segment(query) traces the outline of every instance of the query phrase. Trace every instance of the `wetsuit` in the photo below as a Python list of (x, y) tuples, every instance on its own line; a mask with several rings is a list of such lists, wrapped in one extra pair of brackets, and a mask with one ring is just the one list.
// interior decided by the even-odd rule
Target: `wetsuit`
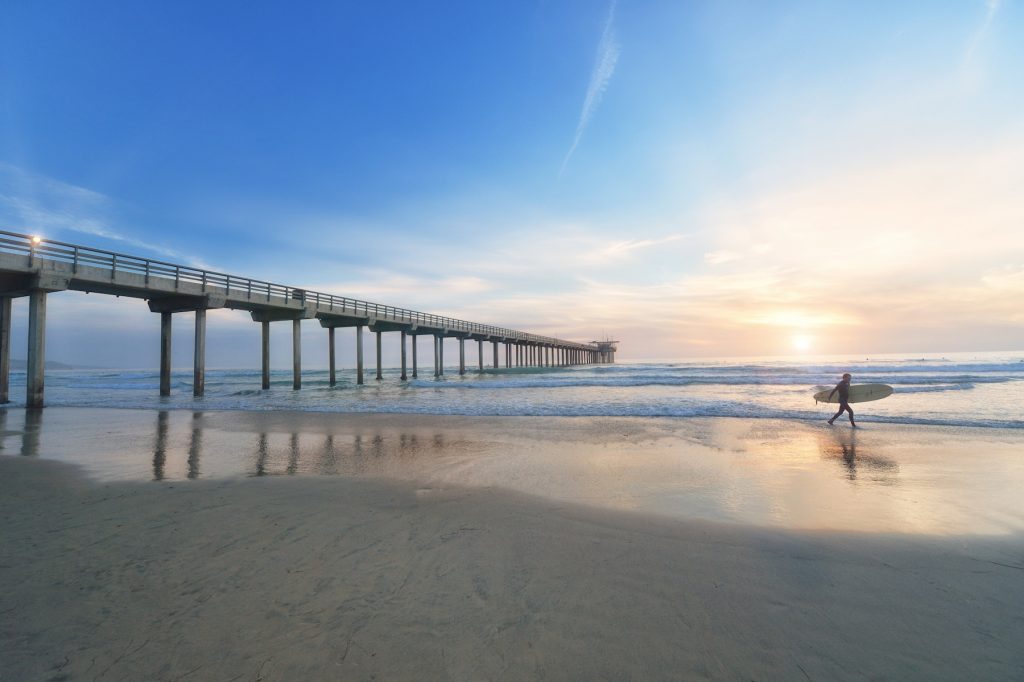
[(845, 411), (848, 412), (851, 423), (854, 421), (854, 412), (850, 407), (848, 402), (850, 383), (846, 379), (837, 384), (832, 393), (838, 393), (839, 401), (839, 408), (837, 412), (829, 421), (830, 424)]

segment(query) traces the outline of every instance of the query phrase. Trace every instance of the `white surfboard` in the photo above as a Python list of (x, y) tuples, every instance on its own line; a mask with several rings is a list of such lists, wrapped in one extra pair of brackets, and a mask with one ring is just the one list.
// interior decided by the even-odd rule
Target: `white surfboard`
[[(885, 384), (873, 383), (875, 384), (858, 384), (850, 386), (848, 402), (853, 403), (867, 402), (882, 399), (891, 395), (894, 391), (893, 387)], [(839, 400), (838, 395), (838, 390), (829, 400), (829, 396), (833, 389), (830, 388), (825, 390), (817, 392), (813, 396), (816, 402), (838, 404)]]

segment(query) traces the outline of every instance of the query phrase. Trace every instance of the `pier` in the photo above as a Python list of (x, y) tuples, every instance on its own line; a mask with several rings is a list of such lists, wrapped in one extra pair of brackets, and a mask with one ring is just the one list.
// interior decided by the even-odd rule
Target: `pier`
[[(400, 334), (401, 381), (419, 377), (417, 337), (430, 336), (433, 341), (433, 376), (444, 375), (444, 339), (458, 339), (460, 375), (466, 373), (466, 341), (477, 342), (477, 372), (484, 372), (485, 343), (491, 344), (491, 369), (500, 369), (499, 350), (504, 351), (504, 367), (551, 367), (614, 362), (615, 342), (580, 343), (381, 304), (182, 265), (0, 230), (0, 403), (9, 401), (10, 331), (13, 298), (29, 298), (26, 406), (43, 407), (47, 296), (54, 292), (75, 291), (146, 300), (151, 312), (160, 314), (160, 396), (170, 395), (173, 314), (187, 312), (195, 314), (193, 395), (200, 398), (204, 394), (206, 329), (206, 310), (223, 308), (247, 311), (262, 328), (262, 389), (270, 389), (270, 323), (292, 322), (293, 389), (302, 389), (301, 346), (302, 321), (315, 319), (327, 332), (330, 385), (336, 384), (335, 332), (339, 328), (354, 328), (356, 341), (356, 383), (364, 384), (363, 338), (365, 329), (375, 334), (376, 352), (375, 379), (382, 380), (382, 334)], [(407, 367), (407, 342), (411, 347), (411, 368)]]

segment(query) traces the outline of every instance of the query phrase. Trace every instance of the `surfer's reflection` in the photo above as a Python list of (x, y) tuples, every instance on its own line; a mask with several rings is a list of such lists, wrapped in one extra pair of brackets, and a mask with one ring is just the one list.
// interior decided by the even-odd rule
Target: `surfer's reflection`
[(852, 430), (831, 430), (819, 437), (819, 447), (822, 458), (838, 460), (846, 471), (846, 478), (851, 481), (864, 480), (890, 485), (896, 483), (900, 467), (896, 461), (872, 454), (863, 447), (858, 448), (858, 433)]

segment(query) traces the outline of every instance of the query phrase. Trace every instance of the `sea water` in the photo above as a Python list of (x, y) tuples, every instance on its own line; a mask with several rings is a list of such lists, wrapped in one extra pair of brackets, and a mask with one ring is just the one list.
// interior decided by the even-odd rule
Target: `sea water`
[[(402, 383), (397, 369), (386, 369), (378, 382), (372, 369), (366, 372), (366, 384), (357, 386), (354, 368), (338, 369), (336, 386), (329, 385), (327, 370), (303, 370), (301, 390), (292, 390), (291, 370), (272, 371), (270, 390), (260, 390), (260, 370), (208, 369), (204, 398), (192, 397), (192, 370), (174, 371), (171, 397), (158, 396), (159, 376), (157, 370), (58, 370), (46, 372), (46, 404), (52, 406), (224, 410), (278, 410), (483, 415), (727, 417), (820, 420), (830, 416), (835, 406), (815, 403), (813, 394), (838, 382), (843, 372), (853, 373), (853, 383), (884, 383), (894, 386), (894, 395), (884, 400), (853, 405), (861, 422), (987, 427), (1024, 428), (1024, 352), (859, 356), (855, 357), (704, 359), (563, 367), (478, 370), (474, 361), (460, 377), (457, 367), (447, 366), (443, 376), (434, 378), (432, 367), (420, 369), (420, 377)], [(12, 404), (24, 403), (25, 373), (14, 371), (11, 376)]]

